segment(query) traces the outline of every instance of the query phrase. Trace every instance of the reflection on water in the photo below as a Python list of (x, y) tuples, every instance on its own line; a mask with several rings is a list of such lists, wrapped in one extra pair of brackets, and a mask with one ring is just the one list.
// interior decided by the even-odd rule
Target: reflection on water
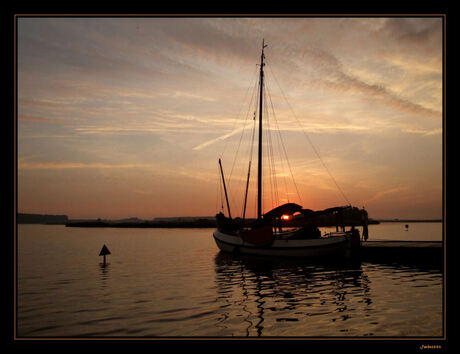
[[(442, 270), (413, 264), (381, 263), (310, 263), (297, 259), (275, 259), (242, 255), (238, 257), (219, 252), (208, 229), (127, 229), (107, 229), (101, 230), (40, 225), (19, 225), (18, 242), (17, 301), (17, 333), (19, 337), (182, 337), (338, 337), (389, 336), (438, 337), (442, 335)], [(104, 268), (98, 255), (101, 243), (109, 245), (112, 253), (109, 263)]]
[[(261, 337), (264, 333), (264, 322), (268, 316), (277, 323), (295, 322), (297, 326), (302, 321), (309, 317), (335, 313), (346, 313), (349, 295), (354, 297), (358, 288), (364, 304), (372, 304), (369, 294), (369, 281), (363, 273), (360, 264), (342, 264), (326, 263), (314, 265), (305, 261), (284, 259), (271, 259), (246, 256), (235, 257), (220, 252), (215, 258), (216, 268), (216, 277), (219, 303), (232, 302), (232, 311), (236, 311), (234, 306), (240, 307), (245, 314), (244, 320), (248, 325), (246, 329), (246, 336), (255, 335)], [(346, 320), (350, 315), (343, 314), (342, 319)], [(229, 312), (223, 318), (229, 318)], [(350, 293), (350, 288), (355, 294)], [(293, 335), (299, 335), (298, 331)], [(308, 336), (308, 332), (303, 334)]]
[[(361, 263), (328, 263), (314, 264), (296, 259), (273, 259), (241, 255), (237, 257), (220, 252), (215, 256), (215, 265), (217, 292), (217, 301), (222, 304), (223, 313), (219, 325), (224, 329), (227, 323), (231, 326), (231, 315), (242, 317), (245, 324), (245, 336), (292, 336), (296, 337), (323, 336), (342, 336), (346, 335), (367, 336), (374, 336), (385, 315), (376, 310), (373, 299), (372, 282), (369, 278), (368, 271), (363, 271)], [(409, 267), (400, 269), (402, 274), (392, 277), (396, 280), (401, 277), (416, 278), (413, 273), (420, 271)], [(389, 271), (397, 269), (398, 265), (387, 265)], [(407, 313), (402, 313), (403, 317), (411, 318)]]
[(110, 263), (99, 263), (100, 273), (101, 277), (100, 277), (102, 281), (106, 281), (108, 279), (109, 275), (109, 273)]

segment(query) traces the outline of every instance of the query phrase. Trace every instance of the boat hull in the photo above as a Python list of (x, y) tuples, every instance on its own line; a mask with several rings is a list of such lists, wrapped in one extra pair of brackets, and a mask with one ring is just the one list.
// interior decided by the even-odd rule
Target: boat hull
[(297, 257), (312, 258), (332, 256), (342, 256), (349, 257), (351, 253), (351, 243), (348, 237), (344, 235), (325, 238), (300, 240), (278, 239), (268, 246), (258, 246), (245, 242), (240, 236), (227, 234), (217, 230), (213, 234), (217, 247), (224, 252), (236, 252), (244, 254), (287, 257)]

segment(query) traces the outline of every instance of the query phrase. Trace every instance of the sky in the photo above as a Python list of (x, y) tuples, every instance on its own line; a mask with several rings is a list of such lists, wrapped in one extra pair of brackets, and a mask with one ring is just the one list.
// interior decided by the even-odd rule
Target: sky
[(250, 156), (262, 39), (267, 44), (265, 51), (264, 173), (263, 213), (282, 202), (294, 202), (313, 210), (348, 204), (365, 208), (371, 218), (412, 218), (429, 219), (442, 217), (443, 85), (443, 23), (440, 17), (44, 17), (23, 17), (17, 18), (17, 200), (19, 213), (66, 214), (72, 219), (87, 218), (115, 219), (133, 217), (145, 219), (176, 216), (213, 216), (222, 208), (222, 188), (217, 161), (221, 158), (229, 194), (232, 216), (241, 216), (249, 158), (253, 155), (246, 216), (255, 216), (256, 153)]

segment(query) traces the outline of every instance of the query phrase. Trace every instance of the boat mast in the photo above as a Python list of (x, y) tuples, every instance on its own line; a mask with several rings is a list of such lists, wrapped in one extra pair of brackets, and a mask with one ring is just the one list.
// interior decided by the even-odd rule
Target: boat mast
[(248, 173), (246, 187), (244, 202), (243, 212), (242, 219), (245, 220), (245, 215), (247, 202), (247, 198), (249, 185), (250, 174), (251, 166), (251, 161), (249, 161)]
[(229, 218), (232, 219), (231, 214), (229, 203), (226, 186), (224, 176), (223, 170), (221, 162), (221, 160), (219, 157), (219, 164), (222, 178), (225, 195), (228, 212), (229, 214)]
[(264, 49), (266, 46), (263, 39), (262, 46), (261, 58), (260, 71), (260, 88), (259, 93), (260, 91), (259, 104), (259, 130), (258, 153), (258, 189), (257, 210), (257, 220), (260, 221), (262, 217), (262, 119), (263, 97), (263, 81), (264, 73), (263, 69), (264, 65)]

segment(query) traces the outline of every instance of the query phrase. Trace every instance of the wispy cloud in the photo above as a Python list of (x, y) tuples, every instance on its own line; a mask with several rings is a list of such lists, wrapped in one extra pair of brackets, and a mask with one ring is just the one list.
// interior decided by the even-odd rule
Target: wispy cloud
[(201, 100), (211, 102), (215, 102), (216, 100), (215, 98), (188, 92), (181, 91), (177, 91), (173, 93), (175, 97), (184, 97)]
[(382, 83), (368, 83), (358, 77), (348, 74), (345, 70), (340, 60), (331, 53), (323, 49), (310, 49), (303, 52), (307, 55), (314, 61), (316, 73), (312, 82), (312, 84), (328, 89), (338, 91), (371, 96), (377, 104), (382, 104), (407, 113), (423, 115), (430, 117), (441, 118), (443, 113), (411, 101), (390, 90)]
[(133, 168), (146, 167), (142, 164), (117, 164), (95, 163), (86, 163), (64, 162), (57, 161), (51, 162), (39, 162), (25, 161), (20, 159), (18, 162), (18, 168), (23, 170), (38, 169), (118, 169)]
[(396, 93), (390, 92), (387, 88), (382, 85), (373, 84), (369, 84), (356, 78), (343, 73), (339, 73), (334, 80), (322, 80), (321, 84), (325, 87), (336, 90), (363, 94), (372, 96), (376, 103), (379, 103), (407, 113), (424, 115), (429, 117), (440, 118), (442, 117), (442, 112), (436, 111), (398, 96)]
[(442, 130), (441, 128), (438, 128), (434, 129), (430, 129), (432, 130), (426, 129), (405, 129), (402, 131), (408, 133), (413, 134), (418, 134), (424, 136), (440, 135), (442, 134)]
[(22, 121), (39, 122), (50, 123), (69, 124), (65, 120), (53, 118), (44, 117), (34, 116), (19, 115), (17, 119)]
[(375, 195), (368, 199), (363, 202), (367, 204), (367, 203), (382, 199), (384, 197), (391, 195), (400, 194), (404, 194), (410, 188), (406, 186), (401, 186), (403, 187), (396, 187), (381, 191), (377, 192)]
[(229, 133), (226, 134), (212, 139), (202, 143), (194, 147), (193, 150), (200, 150), (206, 147), (219, 141), (225, 140), (226, 139), (240, 132), (245, 128), (243, 126), (242, 128), (238, 128)]

